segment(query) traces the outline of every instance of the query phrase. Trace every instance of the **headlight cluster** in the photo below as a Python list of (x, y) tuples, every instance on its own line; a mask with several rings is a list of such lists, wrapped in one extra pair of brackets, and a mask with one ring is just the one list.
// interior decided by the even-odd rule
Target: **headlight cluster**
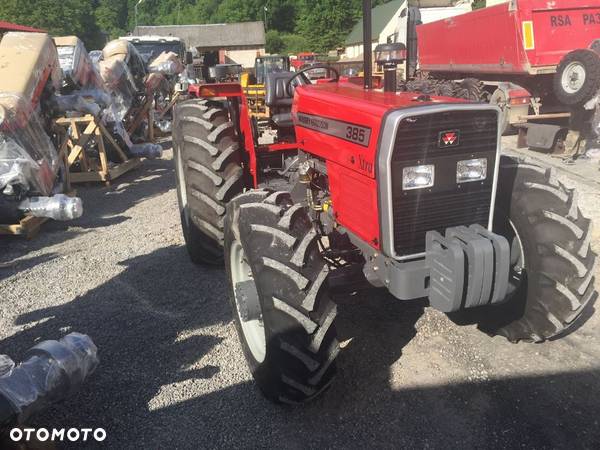
[(487, 173), (487, 158), (480, 158), (478, 159), (464, 160), (457, 163), (456, 177), (457, 183), (461, 183), (485, 180)]
[(403, 169), (403, 190), (409, 190), (426, 188), (434, 186), (434, 176), (435, 174), (434, 165), (422, 165), (420, 166), (407, 167)]
[[(420, 165), (403, 168), (403, 190), (408, 190), (428, 188), (434, 186), (435, 174), (435, 165)], [(458, 184), (485, 180), (487, 176), (487, 158), (479, 158), (477, 159), (463, 160), (458, 162), (456, 168), (456, 181)]]

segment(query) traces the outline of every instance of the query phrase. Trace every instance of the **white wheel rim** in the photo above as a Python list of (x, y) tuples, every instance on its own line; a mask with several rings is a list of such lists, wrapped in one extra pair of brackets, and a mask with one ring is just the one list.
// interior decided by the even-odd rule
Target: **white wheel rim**
[(176, 160), (176, 168), (179, 182), (177, 187), (179, 191), (181, 201), (181, 205), (184, 210), (187, 205), (187, 194), (185, 176), (184, 177), (183, 161), (181, 149), (176, 152), (177, 155)]
[(585, 67), (581, 63), (577, 62), (571, 62), (565, 69), (562, 75), (561, 80), (562, 86), (565, 92), (571, 94), (577, 93), (583, 86), (585, 82), (586, 78), (586, 74)]
[(246, 260), (244, 251), (239, 241), (235, 240), (231, 245), (229, 259), (231, 278), (235, 300), (236, 311), (244, 338), (254, 358), (258, 363), (262, 363), (266, 356), (266, 339), (263, 321), (262, 320), (262, 313), (260, 319), (243, 321), (239, 305), (240, 300), (237, 296), (236, 289), (236, 285), (241, 282), (253, 280), (252, 271)]
[[(513, 222), (509, 220), (509, 223), (515, 235), (515, 238), (513, 242), (516, 242), (519, 252), (519, 257), (514, 267), (515, 272), (521, 274), (523, 270), (526, 266), (525, 255), (524, 247), (519, 234)], [(515, 250), (513, 249), (513, 243), (509, 243), (511, 244), (511, 251)]]

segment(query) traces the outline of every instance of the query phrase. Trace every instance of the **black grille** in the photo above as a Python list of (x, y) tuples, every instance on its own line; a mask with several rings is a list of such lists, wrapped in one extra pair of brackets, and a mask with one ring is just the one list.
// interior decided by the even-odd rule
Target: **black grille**
[(412, 196), (405, 198), (394, 199), (393, 205), (394, 235), (395, 249), (399, 256), (420, 253), (425, 250), (425, 235), (427, 231), (434, 230), (444, 233), (445, 228), (476, 223), (487, 227), (489, 218), (491, 193), (491, 188), (482, 191), (471, 193), (467, 195), (452, 193), (440, 195), (439, 193), (426, 193), (418, 197)]
[[(495, 111), (452, 111), (405, 118), (399, 125), (392, 160), (392, 210), (394, 229), (394, 247), (397, 254), (403, 256), (425, 252), (425, 232), (432, 230), (443, 232), (446, 228), (462, 225), (479, 224), (487, 227), (489, 218), (497, 140), (497, 119)], [(404, 191), (402, 187), (402, 168), (422, 164), (433, 164), (435, 168), (435, 185), (430, 189), (423, 189)], [(456, 163), (461, 160), (484, 157), (489, 161), (486, 181), (456, 184)], [(460, 137), (459, 145), (449, 148), (440, 147), (440, 133), (451, 130), (458, 130)]]

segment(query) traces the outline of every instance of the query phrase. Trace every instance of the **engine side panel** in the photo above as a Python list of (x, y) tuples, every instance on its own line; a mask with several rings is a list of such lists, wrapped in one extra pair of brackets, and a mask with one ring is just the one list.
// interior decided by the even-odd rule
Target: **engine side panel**
[(334, 212), (337, 222), (355, 234), (375, 248), (379, 249), (380, 244), (377, 195), (377, 184), (375, 179), (361, 175), (350, 169), (330, 161), (326, 163)]

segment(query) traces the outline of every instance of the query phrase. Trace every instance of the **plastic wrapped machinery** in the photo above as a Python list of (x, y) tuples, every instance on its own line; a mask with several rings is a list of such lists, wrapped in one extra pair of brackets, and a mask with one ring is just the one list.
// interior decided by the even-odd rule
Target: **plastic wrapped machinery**
[(0, 94), (0, 192), (10, 196), (19, 193), (34, 192), (41, 195), (51, 195), (59, 166), (58, 155), (54, 145), (45, 131), (41, 120), (36, 112), (31, 110), (29, 103), (22, 98), (12, 95)]
[(54, 41), (57, 47), (60, 65), (64, 75), (64, 79), (63, 86), (68, 90), (98, 88), (102, 86), (102, 80), (90, 58), (86, 49), (82, 41), (78, 38), (74, 36), (66, 36), (64, 37), (55, 37)]
[(44, 33), (7, 33), (0, 43), (0, 222), (14, 222), (22, 217), (24, 211), (18, 207), (25, 199), (33, 197), (49, 197), (63, 191), (64, 174), (67, 168), (60, 161), (56, 148), (49, 135), (53, 112), (56, 105), (55, 96), (62, 84), (62, 73), (59, 63), (56, 47), (48, 35)]
[(57, 341), (43, 341), (28, 351), (22, 363), (17, 365), (8, 357), (0, 354), (0, 432), (21, 424), (34, 414), (55, 403), (60, 402), (76, 392), (84, 382), (94, 371), (99, 363), (96, 346), (88, 336), (80, 333), (72, 333)]
[(62, 75), (55, 46), (49, 36), (43, 33), (7, 33), (0, 43), (0, 194), (13, 195), (18, 189), (22, 194), (31, 190), (38, 194), (49, 195), (52, 190), (59, 166), (57, 151), (45, 130), (45, 118), (40, 113), (40, 104), (60, 88)]
[(185, 68), (181, 61), (176, 53), (172, 52), (163, 52), (149, 64), (148, 69), (151, 73), (159, 72), (167, 76), (175, 76), (183, 72)]

